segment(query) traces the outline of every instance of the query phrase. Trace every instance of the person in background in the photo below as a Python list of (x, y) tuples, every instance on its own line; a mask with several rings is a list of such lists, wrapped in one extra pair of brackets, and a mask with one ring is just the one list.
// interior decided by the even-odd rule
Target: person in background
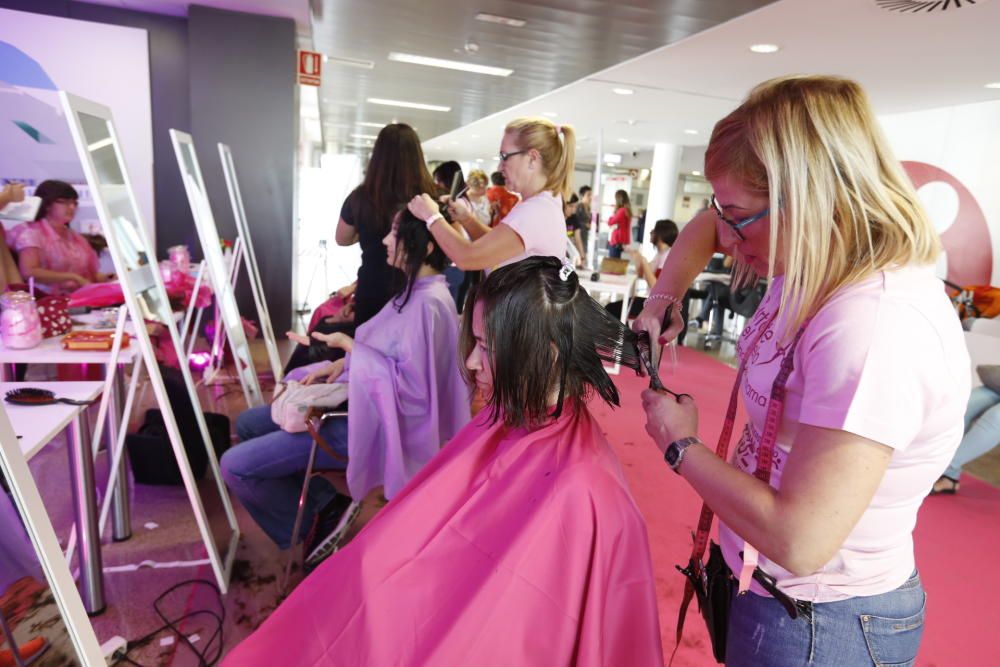
[(62, 181), (45, 180), (36, 189), (34, 195), (42, 199), (35, 221), (19, 224), (10, 231), (8, 242), (19, 255), (19, 270), (24, 279), (33, 278), (35, 283), (51, 294), (67, 294), (82, 286), (96, 282), (106, 282), (114, 277), (109, 274), (99, 273), (99, 257), (86, 239), (69, 226), (77, 211), (79, 195), (71, 185)]
[[(959, 481), (963, 466), (1000, 445), (1000, 392), (990, 387), (983, 385), (972, 390), (964, 417), (964, 435), (958, 449), (948, 467), (935, 483), (931, 493), (936, 494), (954, 495), (959, 489)], [(992, 373), (996, 381), (995, 386), (1000, 387), (1000, 366), (986, 366), (987, 373)], [(984, 367), (980, 365), (978, 369), (983, 377)]]
[[(320, 433), (338, 455), (347, 458), (347, 481), (352, 497), (360, 502), (372, 489), (382, 486), (387, 499), (393, 497), (469, 419), (469, 400), (456, 353), (458, 342), (458, 316), (441, 272), (447, 260), (421, 221), (402, 209), (383, 241), (394, 277), (394, 297), (352, 337), (340, 332), (326, 334), (315, 332), (311, 336), (348, 354), (347, 358), (316, 366), (302, 382), (347, 382), (348, 416), (325, 421)], [(308, 432), (287, 433), (272, 420), (271, 405), (246, 409), (236, 420), (236, 430), (242, 442), (226, 451), (219, 463), (226, 483), (266, 534), (282, 549), (289, 548), (303, 476), (313, 444)], [(352, 499), (338, 494), (329, 481), (318, 479), (311, 482), (303, 518), (303, 532), (312, 533), (305, 550), (307, 566), (314, 566), (335, 547), (340, 535), (335, 530)], [(346, 467), (322, 449), (317, 451), (317, 466), (329, 468)]]
[(643, 667), (663, 664), (654, 578), (645, 524), (627, 486), (619, 461), (587, 405), (600, 400), (618, 406), (620, 395), (601, 362), (619, 357), (634, 366), (623, 341), (633, 337), (583, 290), (576, 275), (552, 257), (532, 257), (497, 269), (474, 291), (463, 319), (462, 344), (467, 379), (483, 393), (487, 404), (356, 537), (309, 576), (257, 630), (226, 656), (223, 665), (234, 667), (335, 664), (376, 665)]
[[(9, 285), (24, 283), (23, 279), (7, 244), (5, 228), (0, 224), (0, 293), (6, 291)], [(19, 183), (7, 183), (0, 191), (0, 210), (9, 204), (24, 201), (24, 186)]]
[[(678, 227), (674, 221), (667, 219), (660, 219), (650, 233), (650, 240), (656, 250), (654, 257), (650, 261), (643, 256), (640, 247), (631, 251), (631, 258), (637, 268), (637, 277), (642, 279), (651, 287), (656, 284), (657, 279), (666, 260), (670, 249), (676, 240), (679, 232)], [(645, 301), (644, 297), (634, 297), (630, 306), (629, 318), (636, 318), (644, 307)], [(620, 319), (623, 301), (616, 301), (608, 304), (605, 308), (615, 317)]]
[(507, 190), (506, 185), (506, 181), (501, 171), (491, 173), (491, 185), (487, 190), (487, 197), (491, 205), (491, 217), (490, 228), (495, 227), (513, 208), (519, 201), (518, 195)]
[(579, 200), (577, 194), (572, 194), (569, 199), (564, 204), (564, 214), (566, 217), (566, 231), (572, 248), (576, 250), (576, 259), (575, 266), (580, 267), (585, 264), (585, 247), (582, 241), (582, 231), (578, 226), (578, 219), (576, 215), (576, 210)]
[(591, 205), (593, 193), (591, 186), (584, 185), (579, 188), (579, 200), (576, 207), (575, 214), (577, 218), (576, 228), (582, 232), (581, 242), (584, 249), (588, 249), (589, 234), (592, 216)]
[(470, 172), (466, 183), (468, 187), (464, 196), (468, 204), (469, 212), (479, 224), (474, 227), (478, 230), (489, 229), (491, 220), (491, 203), (487, 196), (487, 189), (489, 182), (485, 172), (479, 169), (475, 169)]
[(736, 346), (740, 364), (731, 410), (742, 395), (747, 421), (728, 461), (701, 442), (698, 409), (693, 399), (643, 391), (648, 432), (668, 465), (718, 516), (721, 554), (733, 578), (730, 606), (725, 659), (729, 667), (768, 665), (772, 667), (914, 664), (924, 629), (927, 602), (914, 559), (913, 532), (921, 504), (959, 446), (972, 375), (963, 332), (934, 266), (941, 252), (939, 236), (882, 131), (864, 91), (853, 81), (831, 76), (786, 76), (758, 84), (740, 106), (715, 125), (705, 157), (705, 173), (713, 188), (714, 220), (702, 213), (684, 227), (635, 326), (663, 344), (684, 325), (681, 315), (672, 316), (665, 336), (660, 336), (666, 306), (675, 305), (715, 249), (735, 257), (734, 282), (768, 276), (770, 288)]
[(608, 252), (610, 258), (621, 258), (623, 247), (631, 243), (631, 226), (633, 214), (628, 193), (624, 190), (616, 190), (615, 195), (615, 210), (608, 222), (611, 232), (608, 243)]
[(433, 171), (432, 176), (438, 188), (438, 192), (440, 197), (448, 196), (451, 192), (453, 183), (459, 192), (465, 188), (466, 182), (461, 166), (457, 161), (451, 160), (440, 163)]
[(519, 118), (506, 125), (500, 148), (500, 168), (510, 188), (520, 194), (522, 199), (494, 229), (485, 228), (469, 214), (468, 204), (463, 200), (449, 202), (452, 218), (462, 222), (450, 224), (445, 221), (437, 201), (428, 193), (415, 196), (409, 203), (410, 212), (425, 221), (435, 238), (450, 259), (460, 268), (466, 271), (488, 270), (518, 261), (528, 256), (553, 256), (561, 259), (566, 256), (567, 239), (561, 199), (569, 194), (575, 154), (575, 133), (569, 125), (558, 126), (545, 118)]
[[(384, 127), (379, 133), (374, 145), (364, 180), (344, 201), (336, 230), (336, 241), (339, 246), (361, 245), (361, 265), (357, 275), (357, 286), (354, 297), (355, 306), (353, 327), (359, 327), (373, 317), (392, 297), (393, 269), (387, 262), (386, 251), (382, 241), (389, 231), (395, 211), (418, 193), (435, 191), (434, 181), (427, 169), (418, 135), (408, 124), (394, 123)], [(353, 329), (345, 329), (343, 333), (352, 334)]]

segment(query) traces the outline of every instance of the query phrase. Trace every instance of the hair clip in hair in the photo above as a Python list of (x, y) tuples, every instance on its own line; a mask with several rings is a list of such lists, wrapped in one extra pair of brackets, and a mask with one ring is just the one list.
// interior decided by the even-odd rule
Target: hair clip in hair
[(561, 268), (559, 274), (560, 280), (566, 282), (564, 281), (568, 280), (569, 276), (575, 272), (571, 264), (564, 263)]

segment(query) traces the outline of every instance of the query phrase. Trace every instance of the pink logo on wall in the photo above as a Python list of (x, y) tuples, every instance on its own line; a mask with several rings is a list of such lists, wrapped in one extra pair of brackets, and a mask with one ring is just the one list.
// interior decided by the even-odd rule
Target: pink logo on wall
[(923, 162), (903, 161), (902, 163), (916, 190), (929, 183), (940, 182), (951, 187), (957, 195), (958, 205), (954, 220), (941, 235), (941, 240), (948, 257), (948, 280), (962, 286), (990, 284), (993, 264), (992, 242), (986, 218), (975, 198), (965, 185), (955, 177), (943, 169)]

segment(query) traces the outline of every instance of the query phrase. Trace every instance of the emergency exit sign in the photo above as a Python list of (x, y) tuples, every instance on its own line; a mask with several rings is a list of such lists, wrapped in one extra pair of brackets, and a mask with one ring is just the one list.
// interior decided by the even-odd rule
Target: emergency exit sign
[(309, 51), (301, 50), (298, 53), (298, 82), (302, 85), (320, 86), (321, 79), (322, 57), (321, 53)]

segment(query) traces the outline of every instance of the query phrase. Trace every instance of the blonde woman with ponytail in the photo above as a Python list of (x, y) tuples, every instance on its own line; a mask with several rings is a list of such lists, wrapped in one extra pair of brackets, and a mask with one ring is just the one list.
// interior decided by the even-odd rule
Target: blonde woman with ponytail
[[(495, 228), (469, 229), (470, 240), (465, 237), (459, 222), (449, 225), (444, 219), (435, 200), (427, 193), (416, 196), (409, 202), (409, 209), (415, 216), (426, 221), (432, 234), (449, 258), (462, 270), (469, 271), (497, 268), (531, 256), (553, 256), (563, 260), (566, 254), (567, 238), (561, 201), (572, 193), (571, 181), (575, 157), (575, 135), (571, 126), (559, 126), (544, 118), (519, 118), (506, 125), (500, 149), (500, 169), (506, 180), (506, 188), (520, 195), (521, 200)], [(467, 222), (471, 217), (466, 203), (459, 201), (451, 204), (453, 219)]]
[[(725, 652), (726, 665), (913, 665), (924, 626), (925, 597), (914, 559), (912, 534), (920, 504), (951, 459), (962, 437), (964, 412), (970, 389), (969, 363), (960, 326), (933, 268), (940, 252), (937, 234), (881, 131), (863, 90), (855, 82), (828, 76), (790, 76), (759, 84), (739, 107), (716, 125), (706, 155), (705, 172), (714, 189), (712, 208), (689, 223), (676, 243), (635, 327), (659, 337), (667, 306), (674, 305), (713, 251), (722, 250), (737, 259), (736, 277), (767, 276), (771, 287), (737, 345), (740, 367), (733, 397), (742, 397), (748, 420), (728, 462), (700, 442), (696, 401), (643, 392), (648, 431), (672, 469), (685, 479), (719, 518), (721, 552), (735, 580)], [(660, 342), (668, 341), (680, 327), (675, 313)], [(697, 386), (672, 388), (698, 398)], [(776, 585), (764, 589), (759, 582), (770, 578)]]

